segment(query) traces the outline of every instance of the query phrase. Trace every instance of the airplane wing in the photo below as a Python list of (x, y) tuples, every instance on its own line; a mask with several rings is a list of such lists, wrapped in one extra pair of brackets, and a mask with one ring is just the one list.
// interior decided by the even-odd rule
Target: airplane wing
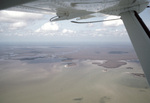
[[(0, 9), (5, 9), (11, 6), (10, 10), (12, 10), (23, 11), (28, 12), (47, 13), (48, 14), (52, 12), (56, 12), (56, 17), (52, 18), (51, 17), (51, 21), (63, 20), (70, 19), (78, 17), (85, 18), (94, 17), (90, 14), (96, 13), (100, 13), (112, 15), (116, 15), (120, 16), (123, 21), (136, 52), (142, 66), (148, 82), (150, 84), (150, 36), (150, 32), (138, 14), (144, 10), (147, 6), (149, 2), (147, 1), (149, 0), (1, 0), (0, 3)], [(11, 7), (14, 6), (16, 7)]]
[[(2, 0), (0, 4), (0, 9), (6, 8), (10, 9), (8, 10), (19, 11), (35, 13), (38, 13), (49, 14), (53, 12), (57, 13), (55, 17), (50, 20), (52, 21), (65, 20), (74, 18), (79, 17), (82, 19), (85, 18), (90, 18), (96, 16), (90, 14), (98, 13), (109, 14), (107, 9), (111, 8), (112, 7), (117, 6), (120, 2), (122, 0)], [(16, 5), (13, 8), (12, 6)], [(8, 4), (8, 5), (5, 4), (9, 3)], [(11, 7), (11, 8), (9, 8), (7, 7)]]
[[(11, 10), (28, 12), (37, 13), (49, 14), (55, 11), (56, 15), (55, 17), (51, 19), (51, 21), (66, 20), (78, 17), (82, 18), (80, 19), (86, 18), (90, 18), (95, 16), (96, 15), (91, 15), (95, 13), (114, 15), (118, 15), (122, 12), (128, 11), (131, 10), (135, 10), (139, 13), (144, 10), (147, 5), (147, 0), (2, 0), (0, 3), (0, 9), (7, 8), (15, 5), (19, 5), (8, 9)], [(6, 5), (7, 4), (9, 5)], [(141, 6), (138, 6), (139, 5)]]

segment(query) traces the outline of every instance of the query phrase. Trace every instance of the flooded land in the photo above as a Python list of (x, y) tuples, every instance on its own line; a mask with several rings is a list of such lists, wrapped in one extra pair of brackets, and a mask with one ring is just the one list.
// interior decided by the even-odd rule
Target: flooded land
[(21, 45), (16, 44), (10, 45), (6, 44), (0, 45), (0, 103), (150, 103), (150, 89), (145, 77), (144, 73), (133, 48), (130, 44), (88, 44), (71, 44), (67, 44), (60, 43), (62, 44), (29, 45), (19, 44)]

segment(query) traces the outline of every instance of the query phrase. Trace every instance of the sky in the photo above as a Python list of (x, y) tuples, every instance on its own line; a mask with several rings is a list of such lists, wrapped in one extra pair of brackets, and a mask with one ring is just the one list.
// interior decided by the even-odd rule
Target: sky
[[(97, 23), (77, 24), (71, 23), (70, 21), (72, 20), (67, 20), (54, 22), (50, 22), (49, 19), (56, 15), (54, 13), (50, 13), (49, 15), (44, 14), (30, 13), (13, 11), (5, 10), (1, 10), (0, 13), (0, 42), (51, 42), (106, 42), (110, 43), (111, 42), (130, 42), (128, 35), (124, 26), (122, 20), (111, 21), (107, 22)], [(150, 9), (145, 9), (140, 15), (150, 30), (150, 21), (149, 17), (150, 15)], [(117, 18), (119, 17), (112, 16), (108, 15), (110, 16), (97, 17), (90, 19), (84, 20), (82, 21), (100, 20)]]

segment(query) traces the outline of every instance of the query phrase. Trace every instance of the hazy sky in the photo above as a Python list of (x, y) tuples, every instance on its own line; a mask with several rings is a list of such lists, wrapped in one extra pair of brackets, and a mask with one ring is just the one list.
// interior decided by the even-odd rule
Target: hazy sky
[[(71, 41), (84, 42), (89, 41), (94, 42), (92, 41), (101, 42), (130, 42), (128, 35), (122, 21), (120, 20), (105, 22), (101, 23), (87, 24), (75, 24), (70, 22), (71, 20), (60, 21), (56, 22), (49, 22), (49, 19), (56, 15), (52, 14), (48, 15), (42, 14), (29, 13), (12, 11), (3, 10), (1, 11), (0, 12), (0, 42), (42, 42), (57, 41), (55, 42), (62, 41)], [(147, 9), (141, 13), (140, 16), (141, 16), (148, 27), (150, 30), (150, 18), (149, 20), (150, 13), (150, 9)], [(119, 18), (117, 17), (110, 16), (106, 16), (104, 17), (96, 17), (92, 19), (85, 20), (85, 21), (96, 20), (110, 19), (115, 18)]]

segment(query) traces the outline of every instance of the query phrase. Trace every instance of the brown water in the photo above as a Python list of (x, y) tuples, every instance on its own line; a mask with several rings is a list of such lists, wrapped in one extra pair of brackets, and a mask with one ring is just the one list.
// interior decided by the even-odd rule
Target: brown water
[[(144, 77), (135, 76), (130, 73), (143, 73), (139, 64), (132, 62), (127, 62), (127, 65), (124, 65), (118, 68), (113, 69), (109, 69), (99, 66), (92, 64), (93, 60), (76, 60), (76, 65), (66, 68), (62, 62), (50, 63), (41, 63), (36, 64), (32, 63), (27, 63), (22, 61), (16, 60), (0, 60), (0, 103), (150, 103), (150, 90), (146, 81)], [(125, 69), (128, 67), (132, 67), (135, 69)]]

